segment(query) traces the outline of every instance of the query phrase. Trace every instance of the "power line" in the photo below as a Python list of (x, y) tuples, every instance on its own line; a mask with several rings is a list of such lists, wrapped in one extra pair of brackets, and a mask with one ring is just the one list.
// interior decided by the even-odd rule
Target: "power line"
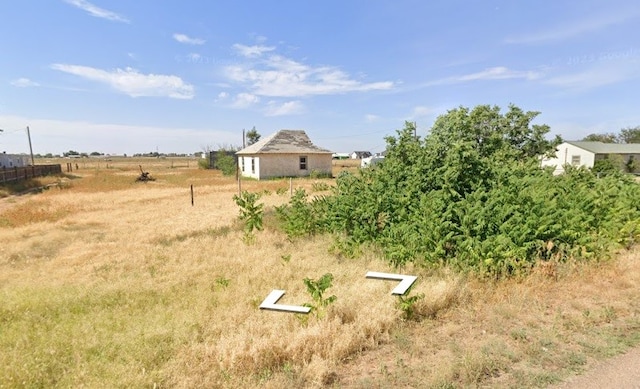
[(15, 133), (21, 131), (25, 130), (23, 129), (18, 129), (10, 131), (5, 130), (1, 129), (0, 128), (0, 133), (5, 134), (5, 135)]

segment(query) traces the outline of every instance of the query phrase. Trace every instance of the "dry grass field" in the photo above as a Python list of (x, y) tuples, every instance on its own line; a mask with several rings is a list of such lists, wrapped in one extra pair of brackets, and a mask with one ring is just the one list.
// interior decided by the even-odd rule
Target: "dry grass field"
[[(126, 159), (109, 161), (78, 160), (78, 168), (64, 177), (42, 179), (54, 185), (40, 193), (0, 197), (0, 388), (27, 387), (172, 387), (248, 388), (333, 387), (337, 388), (438, 387), (545, 387), (586, 369), (593, 361), (617, 354), (640, 342), (640, 250), (627, 251), (610, 260), (588, 264), (568, 264), (539, 269), (526, 279), (499, 281), (480, 280), (448, 271), (416, 268), (391, 269), (373, 250), (354, 260), (331, 255), (331, 237), (312, 237), (292, 242), (276, 228), (273, 206), (289, 201), (289, 180), (243, 181), (242, 189), (263, 194), (260, 201), (265, 204), (265, 230), (257, 232), (255, 242), (246, 242), (233, 195), (237, 193), (237, 182), (214, 171), (198, 170), (195, 160)], [(303, 283), (304, 278), (316, 279), (329, 272), (334, 275), (333, 285), (325, 292), (338, 300), (310, 316), (260, 310), (258, 306), (273, 288), (287, 290), (280, 303), (295, 305), (313, 302)], [(367, 271), (400, 272), (420, 277), (410, 294), (426, 296), (414, 304), (414, 318), (407, 320), (391, 292), (395, 283), (364, 278)], [(317, 180), (332, 185), (332, 180), (293, 179), (292, 184), (314, 194)], [(136, 184), (140, 164), (156, 181)], [(194, 186), (194, 205), (190, 204), (190, 186)]]

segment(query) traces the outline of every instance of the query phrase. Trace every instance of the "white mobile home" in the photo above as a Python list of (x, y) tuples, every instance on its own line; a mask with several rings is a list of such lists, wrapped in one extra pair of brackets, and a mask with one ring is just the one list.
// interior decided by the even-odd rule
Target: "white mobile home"
[(640, 144), (621, 144), (597, 142), (579, 141), (567, 141), (557, 146), (555, 156), (551, 158), (546, 158), (541, 161), (541, 167), (554, 166), (554, 174), (560, 174), (564, 172), (564, 165), (583, 166), (587, 168), (593, 168), (596, 161), (611, 158), (616, 155), (623, 165), (630, 160), (640, 161)]
[(304, 131), (298, 130), (280, 130), (241, 150), (236, 153), (239, 167), (242, 176), (260, 179), (279, 177), (297, 177), (308, 176), (313, 172), (324, 175), (331, 175), (332, 169), (332, 152), (314, 145)]

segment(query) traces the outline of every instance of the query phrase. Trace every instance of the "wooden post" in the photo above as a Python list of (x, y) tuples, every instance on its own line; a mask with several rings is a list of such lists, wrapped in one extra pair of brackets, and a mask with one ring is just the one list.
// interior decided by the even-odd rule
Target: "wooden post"
[(194, 197), (193, 184), (191, 184), (191, 205), (194, 206)]
[(289, 188), (290, 186), (289, 190), (290, 188), (290, 197), (294, 196), (293, 195), (292, 179), (292, 177), (290, 177)]
[(238, 178), (238, 196), (241, 196), (241, 190), (242, 192), (241, 184), (241, 180), (242, 179)]

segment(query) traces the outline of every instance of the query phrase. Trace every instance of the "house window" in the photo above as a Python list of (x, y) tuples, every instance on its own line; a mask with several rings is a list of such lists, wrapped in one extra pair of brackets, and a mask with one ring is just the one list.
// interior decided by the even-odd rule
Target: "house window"
[(305, 156), (300, 156), (300, 160), (299, 158), (300, 164), (300, 170), (307, 170), (307, 157)]
[(579, 155), (572, 155), (571, 160), (571, 164), (575, 166), (581, 165), (580, 164), (581, 160), (581, 156)]
[(244, 157), (240, 157), (241, 159), (241, 171), (244, 172), (245, 172), (245, 159)]
[(255, 159), (253, 156), (251, 159), (251, 170), (252, 174), (255, 173)]

